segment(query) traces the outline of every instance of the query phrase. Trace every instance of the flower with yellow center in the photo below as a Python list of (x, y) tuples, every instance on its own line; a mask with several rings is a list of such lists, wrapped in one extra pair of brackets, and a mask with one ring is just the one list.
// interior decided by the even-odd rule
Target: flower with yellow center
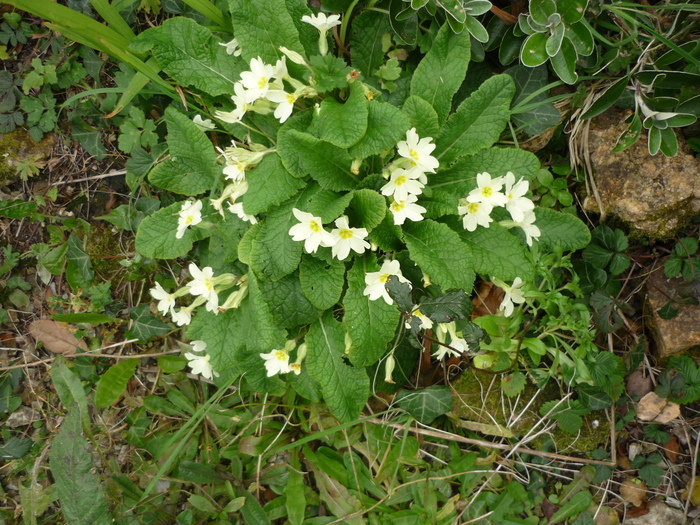
[(488, 202), (469, 202), (465, 199), (459, 199), (458, 212), (460, 215), (464, 215), (463, 220), (463, 228), (469, 231), (474, 231), (478, 225), (488, 228), (489, 224), (492, 220), (490, 214), (493, 208)]
[(250, 71), (241, 72), (241, 78), (240, 82), (256, 99), (263, 97), (267, 94), (270, 84), (271, 77), (274, 76), (275, 71), (273, 66), (266, 63), (259, 57), (251, 59), (250, 64)]
[(422, 214), (427, 211), (425, 208), (415, 203), (417, 200), (417, 196), (409, 194), (404, 200), (394, 200), (389, 207), (393, 214), (395, 225), (403, 225), (406, 219), (413, 221), (419, 221), (423, 220)]
[(365, 282), (366, 286), (363, 292), (364, 296), (369, 296), (369, 300), (375, 300), (379, 298), (383, 298), (387, 304), (392, 304), (393, 302), (386, 289), (385, 284), (392, 275), (397, 277), (402, 282), (411, 283), (402, 275), (399, 262), (394, 260), (385, 260), (378, 272), (370, 272), (365, 275)]
[(198, 224), (202, 221), (201, 211), (202, 207), (202, 201), (198, 200), (193, 202), (189, 200), (184, 202), (179, 213), (178, 223), (178, 227), (176, 235), (176, 239), (181, 239), (184, 235), (188, 227)]
[(284, 350), (273, 350), (268, 353), (261, 353), (258, 355), (265, 360), (264, 365), (267, 371), (267, 377), (271, 377), (277, 374), (289, 373), (291, 370), (289, 363), (289, 354)]
[(315, 253), (319, 246), (332, 247), (336, 242), (336, 238), (322, 228), (322, 219), (311, 214), (294, 208), (292, 213), (301, 222), (295, 225), (290, 228), (289, 233), (294, 241), (305, 241), (304, 247), (307, 253)]
[(210, 267), (206, 267), (200, 270), (195, 263), (190, 263), (189, 268), (190, 275), (193, 277), (193, 281), (188, 284), (190, 294), (194, 296), (202, 296), (207, 300), (206, 309), (209, 311), (216, 311), (218, 307), (218, 295), (214, 287), (213, 269)]
[(486, 172), (477, 174), (477, 187), (471, 191), (467, 197), (468, 202), (488, 203), (491, 207), (504, 206), (508, 203), (508, 197), (500, 191), (503, 185), (503, 181), (501, 177), (493, 179), (489, 173)]
[(396, 201), (404, 201), (410, 195), (420, 195), (424, 186), (418, 179), (422, 173), (417, 170), (407, 170), (399, 168), (392, 173), (389, 182), (384, 185), (381, 189), (381, 193), (386, 196), (393, 196)]
[(411, 160), (411, 164), (422, 173), (428, 172), (433, 174), (439, 166), (439, 161), (434, 157), (430, 155), (436, 147), (432, 142), (432, 137), (420, 138), (417, 134), (415, 128), (411, 128), (406, 135), (406, 141), (402, 141), (397, 144), (397, 150), (400, 156)]
[(339, 217), (335, 222), (336, 228), (330, 232), (335, 240), (335, 244), (331, 247), (332, 255), (340, 260), (346, 259), (352, 250), (359, 254), (363, 253), (366, 249), (370, 248), (370, 244), (364, 240), (368, 235), (368, 231), (364, 228), (353, 228), (349, 227), (347, 216)]

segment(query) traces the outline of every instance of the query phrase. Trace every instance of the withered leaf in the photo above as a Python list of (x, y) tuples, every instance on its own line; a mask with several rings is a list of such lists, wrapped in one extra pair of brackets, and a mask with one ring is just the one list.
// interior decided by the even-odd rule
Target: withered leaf
[(680, 416), (680, 407), (679, 405), (659, 396), (654, 392), (650, 392), (640, 399), (637, 408), (637, 416), (640, 420), (651, 421), (662, 424), (666, 424)]
[(50, 320), (36, 320), (29, 327), (30, 334), (37, 342), (41, 341), (46, 349), (54, 353), (63, 354), (74, 354), (77, 347), (87, 352), (88, 348), (84, 341), (77, 339), (65, 324)]

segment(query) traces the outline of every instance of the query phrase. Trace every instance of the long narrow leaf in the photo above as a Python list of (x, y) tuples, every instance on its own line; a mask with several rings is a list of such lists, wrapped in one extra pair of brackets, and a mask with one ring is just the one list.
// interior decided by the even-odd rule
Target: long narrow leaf
[(184, 3), (204, 16), (208, 18), (217, 24), (223, 29), (228, 32), (232, 32), (232, 25), (230, 17), (225, 17), (222, 11), (216, 7), (213, 3), (208, 0), (183, 0)]
[(129, 40), (135, 37), (135, 34), (129, 25), (120, 14), (118, 10), (109, 3), (108, 0), (90, 0), (90, 2), (99, 15), (103, 18), (110, 28)]

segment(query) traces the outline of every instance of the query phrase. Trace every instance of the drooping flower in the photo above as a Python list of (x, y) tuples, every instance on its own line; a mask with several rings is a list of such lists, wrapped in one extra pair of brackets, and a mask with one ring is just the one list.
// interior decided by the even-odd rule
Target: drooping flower
[(521, 178), (516, 184), (514, 174), (508, 171), (504, 179), (505, 185), (505, 193), (507, 200), (505, 206), (514, 221), (519, 222), (523, 220), (526, 213), (534, 210), (534, 203), (528, 198), (524, 196), (528, 191), (529, 187), (529, 182)]
[(399, 168), (392, 173), (389, 181), (381, 189), (381, 193), (386, 196), (393, 196), (395, 201), (405, 201), (409, 195), (420, 195), (424, 186), (418, 179), (421, 173), (416, 170), (406, 170)]
[(435, 169), (439, 167), (439, 161), (434, 157), (430, 155), (436, 147), (432, 142), (432, 137), (427, 137), (420, 139), (414, 127), (407, 131), (406, 141), (400, 141), (397, 145), (397, 150), (400, 156), (411, 160), (414, 167), (423, 172), (435, 173)]
[[(411, 317), (415, 317), (419, 320), (420, 324), (420, 328), (428, 330), (433, 327), (433, 321), (428, 317), (421, 312), (419, 308), (415, 308), (411, 313)], [(411, 329), (411, 320), (410, 318), (405, 321), (405, 325), (406, 329)]]
[[(184, 354), (184, 356), (188, 361), (188, 365), (191, 369), (193, 374), (201, 375), (203, 377), (210, 380), (220, 375), (214, 371), (210, 363), (210, 354), (201, 355), (197, 355), (189, 352)], [(204, 352), (207, 346), (204, 341), (192, 341), (192, 348), (194, 352)]]
[(236, 57), (241, 55), (242, 51), (238, 42), (236, 38), (235, 38), (230, 41), (226, 43), (219, 43), (220, 46), (225, 46), (227, 55), (232, 55)]
[(190, 294), (194, 296), (201, 296), (207, 300), (206, 307), (207, 311), (218, 312), (218, 295), (214, 287), (213, 269), (210, 267), (206, 267), (200, 270), (195, 263), (190, 263), (188, 268), (191, 276), (193, 277), (193, 281), (188, 284)]
[(183, 202), (179, 215), (178, 222), (178, 227), (176, 235), (176, 239), (181, 239), (184, 235), (188, 227), (198, 224), (202, 221), (201, 211), (202, 207), (202, 200), (192, 201), (188, 200)]
[(319, 51), (322, 56), (326, 55), (328, 51), (328, 44), (326, 38), (327, 31), (340, 24), (340, 15), (335, 14), (327, 16), (323, 13), (318, 13), (318, 15), (304, 15), (301, 20), (306, 23), (311, 24), (319, 30)]
[(366, 249), (370, 248), (370, 244), (364, 240), (368, 235), (366, 228), (353, 228), (349, 227), (348, 221), (347, 217), (343, 216), (335, 220), (336, 228), (330, 232), (336, 241), (331, 248), (333, 256), (341, 260), (347, 259), (351, 249), (359, 254), (363, 253)]
[(508, 285), (499, 279), (492, 277), (491, 281), (505, 291), (505, 296), (499, 307), (499, 311), (503, 311), (505, 316), (508, 317), (514, 312), (514, 304), (520, 304), (524, 302), (525, 298), (522, 290), (521, 289), (524, 283), (521, 278), (517, 277), (514, 280), (512, 285)]
[(538, 239), (541, 233), (540, 229), (534, 224), (536, 217), (534, 211), (530, 211), (525, 213), (522, 221), (516, 222), (515, 221), (515, 225), (521, 227), (526, 236), (526, 242), (528, 246), (532, 246), (532, 239)]
[(487, 203), (494, 207), (501, 206), (505, 206), (508, 200), (505, 194), (500, 192), (503, 185), (503, 181), (500, 177), (493, 179), (489, 173), (486, 172), (477, 174), (477, 187), (471, 191), (467, 197), (467, 202), (474, 202)]
[(216, 127), (210, 119), (203, 119), (201, 115), (197, 114), (193, 119), (193, 123), (198, 126), (201, 130), (205, 131), (208, 130), (212, 130)]
[(261, 353), (258, 355), (265, 360), (264, 365), (267, 371), (267, 377), (271, 377), (277, 374), (283, 374), (292, 371), (292, 369), (289, 364), (289, 353), (284, 350), (273, 350), (268, 353)]
[[(455, 322), (454, 321), (449, 323), (442, 323), (437, 325), (436, 334), (439, 342), (442, 343), (432, 355), (439, 360), (443, 360), (447, 357), (457, 357), (469, 350), (467, 343), (464, 339), (457, 334)], [(448, 344), (446, 335), (450, 335), (449, 343)]]
[(271, 78), (275, 75), (275, 70), (273, 66), (263, 62), (261, 57), (251, 59), (250, 64), (250, 71), (243, 71), (240, 76), (242, 85), (257, 99), (265, 96), (269, 89)]
[(364, 296), (369, 296), (369, 300), (376, 300), (380, 297), (384, 299), (387, 304), (392, 304), (393, 300), (389, 295), (387, 290), (385, 284), (393, 274), (402, 282), (411, 283), (402, 275), (399, 262), (395, 260), (387, 260), (383, 262), (381, 269), (377, 272), (370, 272), (365, 275), (365, 282), (366, 286), (363, 292)]
[(191, 310), (187, 308), (180, 308), (177, 312), (173, 311), (171, 315), (172, 321), (179, 326), (189, 325), (191, 322)]
[(463, 216), (463, 227), (468, 231), (474, 231), (478, 225), (488, 228), (492, 221), (490, 214), (492, 210), (492, 206), (488, 203), (484, 202), (469, 202), (465, 199), (459, 199), (458, 213)]
[(301, 222), (289, 229), (289, 233), (292, 237), (294, 241), (305, 241), (304, 247), (307, 253), (315, 253), (319, 246), (330, 247), (334, 245), (336, 240), (330, 233), (323, 229), (322, 219), (311, 214), (294, 208), (293, 210), (294, 216)]
[(425, 208), (415, 203), (418, 198), (414, 195), (408, 195), (405, 200), (399, 200), (401, 201), (394, 200), (389, 207), (393, 214), (394, 218), (394, 224), (401, 225), (408, 219), (412, 221), (419, 221), (423, 220), (422, 214), (427, 211)]
[(244, 211), (242, 202), (234, 202), (228, 206), (228, 210), (232, 213), (237, 215), (241, 219), (244, 221), (249, 222), (254, 225), (258, 222), (255, 216), (248, 214)]
[(256, 93), (250, 90), (246, 90), (241, 82), (236, 82), (234, 85), (234, 93), (231, 98), (236, 108), (230, 112), (215, 111), (215, 117), (225, 122), (234, 124), (239, 123), (245, 114), (258, 97)]
[(155, 288), (150, 289), (150, 293), (153, 298), (158, 301), (157, 308), (160, 313), (164, 315), (169, 312), (174, 314), (175, 300), (173, 295), (164, 290), (160, 283), (155, 282)]

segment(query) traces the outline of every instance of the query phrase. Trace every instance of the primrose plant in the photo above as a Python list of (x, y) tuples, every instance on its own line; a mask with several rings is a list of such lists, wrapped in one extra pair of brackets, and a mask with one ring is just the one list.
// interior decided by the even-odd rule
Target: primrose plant
[[(507, 292), (499, 316), (511, 316), (536, 275), (531, 250), (577, 249), (588, 244), (588, 229), (575, 217), (536, 207), (529, 197), (529, 182), (541, 168), (535, 155), (518, 149), (494, 146), (508, 123), (515, 86), (508, 75), (493, 75), (466, 99), (458, 95), (469, 65), (470, 36), (440, 26), (426, 55), (405, 62), (393, 92), (384, 91), (377, 73), (384, 59), (375, 53), (390, 26), (388, 16), (366, 10), (350, 22), (337, 15), (311, 12), (304, 0), (277, 1), (275, 10), (266, 9), (269, 2), (230, 1), (234, 39), (224, 42), (188, 18), (174, 18), (138, 36), (129, 46), (133, 52), (151, 51), (162, 70), (180, 84), (202, 95), (199, 110), (173, 105), (165, 110), (169, 156), (150, 169), (148, 183), (183, 198), (143, 219), (137, 231), (136, 250), (146, 257), (184, 260), (180, 287), (156, 282), (151, 292), (160, 313), (185, 330), (196, 351), (187, 355), (193, 372), (224, 382), (241, 375), (256, 391), (279, 395), (290, 389), (311, 401), (323, 400), (339, 420), (356, 419), (374, 388), (405, 381), (418, 357), (418, 347), (429, 349), (437, 360), (457, 356), (470, 358), (479, 350), (467, 328), (475, 279), (491, 280)], [(330, 47), (330, 31), (339, 24), (338, 35), (349, 36), (349, 56)]]

